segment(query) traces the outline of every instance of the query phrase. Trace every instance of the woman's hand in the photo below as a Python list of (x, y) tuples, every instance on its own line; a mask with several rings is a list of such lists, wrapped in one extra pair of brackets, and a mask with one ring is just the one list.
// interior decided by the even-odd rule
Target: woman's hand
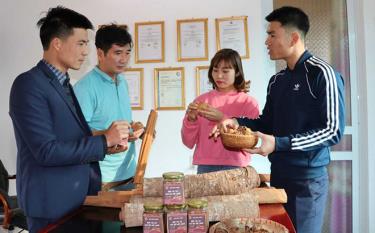
[(203, 109), (199, 109), (198, 112), (199, 115), (211, 121), (220, 122), (223, 120), (224, 116), (224, 114), (222, 112), (215, 108), (211, 106), (207, 106), (207, 107)]
[(227, 119), (214, 126), (209, 136), (210, 137), (214, 137), (212, 138), (216, 141), (217, 139), (220, 135), (221, 131), (226, 132), (231, 128), (232, 129), (236, 129), (240, 126), (239, 125), (237, 120), (233, 118), (228, 118), (230, 119)]
[(197, 120), (198, 114), (198, 110), (197, 112), (198, 107), (198, 103), (197, 103), (191, 102), (193, 103), (190, 103), (186, 112), (187, 116), (187, 119), (190, 121), (195, 122)]

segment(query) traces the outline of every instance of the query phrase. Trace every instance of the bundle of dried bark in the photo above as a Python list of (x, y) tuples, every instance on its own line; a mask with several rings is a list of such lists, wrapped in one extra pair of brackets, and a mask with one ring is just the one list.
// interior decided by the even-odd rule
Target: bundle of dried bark
[[(254, 167), (247, 167), (230, 170), (194, 175), (186, 175), (184, 183), (185, 197), (201, 197), (219, 195), (234, 195), (248, 192), (252, 189), (258, 187), (260, 184), (259, 176)], [(143, 195), (146, 197), (159, 197), (163, 196), (163, 182), (162, 178), (144, 178), (143, 187)]]
[[(209, 221), (220, 221), (224, 219), (244, 217), (259, 217), (259, 205), (255, 197), (250, 193), (243, 193), (245, 194), (235, 195), (209, 196), (202, 198), (208, 200), (208, 206), (207, 208), (209, 216)], [(147, 197), (135, 196), (130, 199), (130, 203), (125, 203), (121, 213), (123, 214), (122, 219), (123, 217), (126, 227), (142, 226), (143, 203), (153, 202), (157, 202), (162, 203), (162, 197)]]
[(250, 191), (254, 196), (257, 200), (259, 204), (263, 204), (282, 203), (286, 203), (287, 201), (287, 195), (284, 189), (277, 189), (272, 187), (268, 187), (266, 188), (257, 188), (253, 189)]
[[(277, 189), (273, 187), (269, 187), (265, 188), (255, 188), (247, 191), (253, 195), (259, 204), (265, 204), (282, 203), (286, 203), (287, 201), (287, 195), (284, 189)], [(135, 195), (130, 198), (129, 202), (132, 203), (136, 203), (153, 202), (162, 203), (162, 197), (143, 197), (140, 195)], [(215, 197), (217, 196), (210, 196), (207, 198)], [(206, 197), (201, 197), (204, 198)]]

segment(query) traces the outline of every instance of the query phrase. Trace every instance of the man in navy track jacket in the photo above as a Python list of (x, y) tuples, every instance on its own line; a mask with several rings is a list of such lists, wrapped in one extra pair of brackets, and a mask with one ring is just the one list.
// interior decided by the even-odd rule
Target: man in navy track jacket
[(344, 82), (340, 74), (324, 61), (310, 54), (305, 48), (304, 40), (309, 28), (308, 16), (300, 9), (292, 7), (282, 7), (271, 12), (266, 18), (269, 23), (267, 31), (268, 35), (265, 43), (271, 59), (276, 60), (281, 59), (287, 62), (287, 67), (276, 74), (269, 80), (266, 103), (261, 116), (257, 119), (253, 120), (247, 118), (227, 119), (213, 129), (212, 134), (217, 137), (221, 126), (225, 132), (228, 127), (237, 128), (240, 124), (251, 128), (262, 139), (260, 147), (249, 150), (252, 154), (260, 154), (268, 157), (271, 163), (271, 186), (285, 189), (288, 199), (285, 207), (296, 228), (297, 232), (307, 233), (312, 232), (321, 232), (328, 189), (328, 174), (326, 166), (330, 163), (330, 147), (338, 143), (342, 136), (345, 126)]

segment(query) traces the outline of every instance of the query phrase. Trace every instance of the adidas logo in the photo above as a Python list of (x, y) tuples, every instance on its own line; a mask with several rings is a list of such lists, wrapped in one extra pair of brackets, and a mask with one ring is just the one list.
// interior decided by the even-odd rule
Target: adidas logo
[(293, 90), (295, 91), (299, 91), (300, 85), (301, 84), (294, 84), (294, 86)]

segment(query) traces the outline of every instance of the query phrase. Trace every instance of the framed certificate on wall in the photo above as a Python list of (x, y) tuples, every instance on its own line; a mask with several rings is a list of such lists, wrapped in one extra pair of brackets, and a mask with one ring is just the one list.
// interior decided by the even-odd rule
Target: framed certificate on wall
[(154, 82), (155, 108), (158, 110), (185, 110), (185, 102), (184, 79), (184, 67), (177, 67), (175, 68), (154, 68)]
[(240, 16), (238, 17), (218, 18), (215, 20), (216, 24), (216, 34), (217, 50), (225, 48), (230, 48), (237, 51), (240, 54), (241, 58), (249, 58), (248, 32), (247, 27), (248, 29), (247, 22), (247, 16)]
[(195, 19), (177, 20), (177, 31), (178, 53), (178, 61), (189, 61), (208, 60), (208, 28), (207, 23), (208, 19), (206, 18), (204, 19)]
[(164, 21), (159, 21), (157, 22), (147, 22), (135, 23), (135, 63), (142, 63), (161, 62), (165, 62), (165, 54), (164, 50), (165, 46), (164, 33)]
[(144, 104), (143, 82), (144, 78), (144, 69), (142, 68), (126, 68), (124, 72), (123, 72), (128, 85), (129, 97), (130, 97), (131, 105), (132, 110), (143, 110)]
[(206, 92), (213, 90), (213, 86), (212, 85), (209, 81), (208, 76), (209, 66), (197, 66), (196, 69), (196, 96), (198, 96)]

